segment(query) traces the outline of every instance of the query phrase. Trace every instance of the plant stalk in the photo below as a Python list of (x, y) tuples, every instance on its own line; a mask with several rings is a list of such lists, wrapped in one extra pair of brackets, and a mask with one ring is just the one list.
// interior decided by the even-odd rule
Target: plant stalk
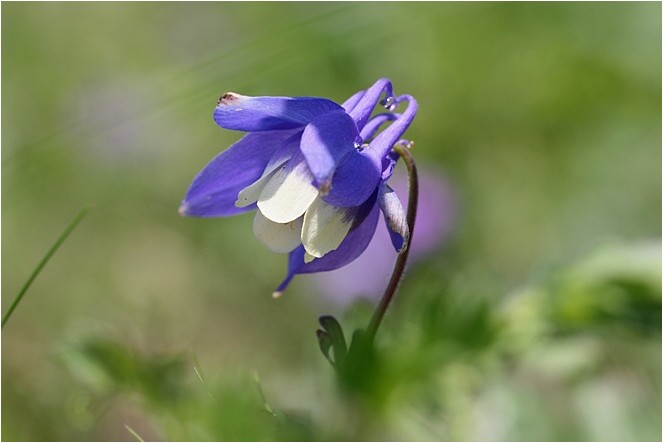
[(399, 143), (394, 146), (394, 150), (403, 160), (407, 168), (409, 179), (409, 195), (406, 219), (409, 230), (409, 239), (404, 249), (399, 255), (396, 261), (392, 275), (384, 294), (371, 319), (366, 331), (366, 336), (367, 344), (371, 345), (388, 307), (392, 300), (402, 279), (412, 242), (414, 227), (416, 218), (418, 198), (418, 175), (416, 166), (413, 158), (410, 152), (410, 144)]

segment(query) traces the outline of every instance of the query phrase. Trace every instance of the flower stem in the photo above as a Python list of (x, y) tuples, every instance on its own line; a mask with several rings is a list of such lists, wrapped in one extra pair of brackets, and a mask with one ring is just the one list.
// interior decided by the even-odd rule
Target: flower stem
[(416, 165), (410, 151), (411, 144), (398, 142), (393, 148), (396, 153), (398, 153), (405, 163), (409, 177), (409, 195), (407, 213), (406, 218), (409, 230), (409, 238), (405, 247), (398, 257), (393, 270), (391, 278), (383, 296), (372, 317), (366, 331), (366, 340), (369, 345), (373, 343), (378, 328), (385, 314), (387, 309), (395, 294), (403, 275), (411, 246), (417, 210), (418, 196), (418, 177)]

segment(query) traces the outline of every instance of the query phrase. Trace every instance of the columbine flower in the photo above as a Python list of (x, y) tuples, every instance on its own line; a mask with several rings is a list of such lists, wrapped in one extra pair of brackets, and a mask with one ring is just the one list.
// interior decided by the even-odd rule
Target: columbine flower
[[(412, 122), (417, 111), (417, 102), (410, 95), (394, 96), (390, 80), (380, 79), (368, 89), (355, 94), (341, 105), (325, 98), (303, 97), (250, 97), (228, 92), (220, 98), (214, 113), (215, 122), (223, 128), (250, 132), (211, 161), (195, 178), (180, 208), (180, 214), (201, 217), (230, 216), (257, 209), (253, 224), (254, 234), (275, 253), (289, 253), (288, 274), (274, 294), (279, 296), (295, 275), (333, 270), (352, 262), (365, 250), (375, 231), (381, 210), (395, 248), (399, 253), (410, 239), (404, 212), (396, 194), (386, 183), (391, 176), (398, 157), (392, 149)], [(389, 111), (370, 116), (379, 102)], [(408, 105), (402, 114), (393, 112), (399, 103), (406, 101)], [(392, 122), (387, 128), (379, 132), (381, 125)]]

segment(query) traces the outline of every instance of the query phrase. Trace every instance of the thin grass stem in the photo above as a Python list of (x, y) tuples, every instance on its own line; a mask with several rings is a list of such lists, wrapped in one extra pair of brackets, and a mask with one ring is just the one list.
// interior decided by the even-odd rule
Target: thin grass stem
[(44, 267), (66, 239), (88, 213), (90, 209), (86, 207), (81, 210), (73, 219), (65, 229), (53, 245), (39, 263), (27, 280), (10, 306), (8, 310), (2, 319), (1, 328), (3, 328), (31, 285)]
[(126, 424), (124, 424), (125, 429), (130, 433), (131, 433), (133, 437), (137, 439), (138, 441), (143, 442), (145, 441), (141, 436), (128, 425)]

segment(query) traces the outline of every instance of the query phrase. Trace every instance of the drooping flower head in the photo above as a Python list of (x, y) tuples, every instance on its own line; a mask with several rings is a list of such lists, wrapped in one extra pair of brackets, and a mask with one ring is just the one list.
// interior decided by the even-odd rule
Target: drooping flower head
[[(392, 242), (397, 252), (402, 251), (410, 238), (404, 212), (399, 199), (387, 183), (393, 172), (398, 156), (392, 149), (413, 121), (417, 111), (417, 101), (409, 95), (394, 96), (390, 80), (380, 79), (366, 90), (357, 92), (340, 106), (327, 98), (304, 97), (250, 97), (228, 92), (220, 98), (214, 113), (215, 122), (222, 128), (249, 132), (244, 137), (213, 159), (195, 178), (180, 207), (180, 214), (201, 217), (223, 217), (256, 210), (253, 225), (254, 234), (275, 253), (289, 253), (288, 274), (273, 295), (280, 295), (294, 275), (333, 270), (352, 262), (365, 250), (373, 235), (381, 212), (389, 230)], [(402, 101), (408, 104), (402, 113), (394, 112)], [(377, 106), (382, 105), (387, 111), (372, 115)]]

